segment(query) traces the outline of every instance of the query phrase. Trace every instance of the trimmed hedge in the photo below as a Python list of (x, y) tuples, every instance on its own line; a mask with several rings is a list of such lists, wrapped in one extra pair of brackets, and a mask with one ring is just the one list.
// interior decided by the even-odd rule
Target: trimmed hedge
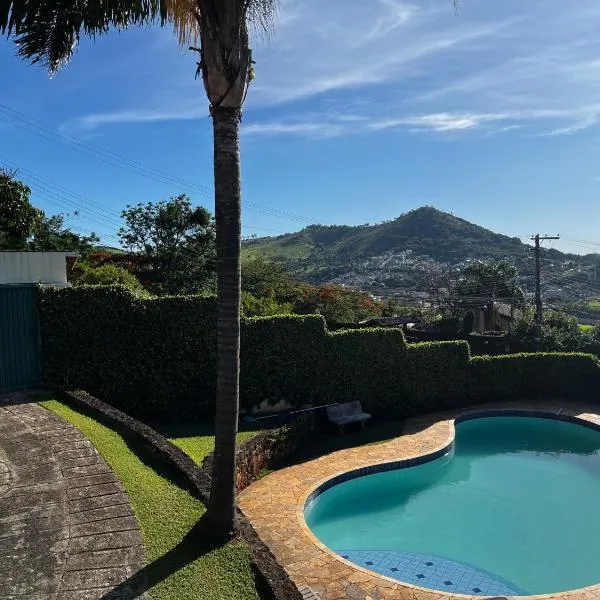
[(46, 380), (60, 385), (83, 389), (134, 415), (165, 417), (173, 412), (176, 417), (209, 413), (216, 391), (216, 300), (209, 297), (183, 297), (139, 299), (122, 287), (83, 287), (41, 290), (39, 303), (42, 341)]
[(399, 404), (403, 398), (402, 381), (402, 369), (407, 351), (407, 346), (402, 332), (397, 329), (375, 329), (351, 330), (330, 333), (323, 339), (321, 358), (315, 373), (319, 392), (315, 400), (315, 404), (321, 404), (359, 400), (366, 411), (375, 412), (388, 412), (389, 404)]
[(251, 408), (266, 400), (274, 404), (281, 400), (285, 400), (295, 405), (318, 401), (318, 394), (315, 388), (314, 375), (322, 358), (323, 344), (326, 335), (324, 319), (315, 315), (306, 316), (284, 315), (271, 317), (257, 317), (246, 319), (242, 322), (241, 348), (240, 398), (243, 408)]
[[(600, 362), (589, 354), (530, 354), (471, 358), (466, 341), (407, 344), (401, 329), (381, 328), (327, 332), (322, 316), (290, 316), (251, 318), (242, 323), (241, 408), (250, 409), (264, 401), (319, 404), (359, 400), (368, 412), (396, 418), (472, 403), (539, 395), (572, 396), (584, 394), (600, 381)], [(120, 287), (80, 287), (40, 290), (39, 305), (46, 380), (59, 385), (85, 389), (128, 413), (146, 418), (206, 417), (213, 412), (216, 387), (216, 302), (214, 297), (170, 297), (142, 300)]]
[(581, 353), (525, 353), (520, 354), (497, 356), (483, 356), (473, 357), (470, 364), (471, 370), (470, 392), (474, 399), (480, 402), (516, 399), (526, 397), (578, 397), (589, 395), (595, 391), (600, 380), (600, 362), (594, 355)]
[(451, 341), (447, 342), (428, 342), (412, 345), (408, 353), (407, 362), (403, 384), (406, 390), (406, 396), (411, 400), (406, 414), (411, 415), (458, 406), (464, 406), (468, 396), (470, 355), (469, 346), (466, 341)]

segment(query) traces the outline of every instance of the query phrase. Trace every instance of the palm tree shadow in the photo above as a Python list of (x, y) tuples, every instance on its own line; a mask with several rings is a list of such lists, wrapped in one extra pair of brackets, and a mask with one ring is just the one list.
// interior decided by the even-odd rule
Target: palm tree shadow
[(178, 544), (166, 553), (134, 574), (101, 597), (101, 600), (132, 600), (140, 598), (147, 591), (198, 558), (221, 546), (222, 542), (216, 541), (209, 535), (204, 515)]

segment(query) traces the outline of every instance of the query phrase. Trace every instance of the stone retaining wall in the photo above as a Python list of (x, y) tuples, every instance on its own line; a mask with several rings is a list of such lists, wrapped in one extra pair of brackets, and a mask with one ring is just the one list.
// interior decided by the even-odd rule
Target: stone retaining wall
[[(306, 439), (314, 428), (314, 412), (306, 412), (289, 423), (281, 427), (259, 433), (238, 445), (237, 455), (236, 482), (236, 488), (239, 493), (259, 478), (262, 473), (279, 465)], [(206, 472), (211, 473), (213, 459), (212, 452), (204, 458), (202, 466)]]

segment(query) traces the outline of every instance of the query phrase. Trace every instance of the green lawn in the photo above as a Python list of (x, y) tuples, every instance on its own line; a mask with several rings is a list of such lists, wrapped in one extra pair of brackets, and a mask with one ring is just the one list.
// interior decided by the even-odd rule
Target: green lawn
[[(87, 436), (120, 478), (126, 489), (143, 534), (148, 578), (156, 583), (149, 593), (149, 599), (155, 600), (260, 600), (260, 595), (256, 588), (248, 549), (240, 542), (232, 542), (216, 549), (191, 529), (205, 511), (204, 505), (192, 495), (174, 483), (175, 476), (154, 465), (120, 435), (93, 419), (56, 400), (46, 400), (39, 403), (72, 423)], [(211, 433), (207, 430), (200, 435), (175, 437), (181, 447), (198, 460), (212, 448)]]
[[(214, 450), (214, 428), (212, 423), (200, 422), (190, 422), (188, 423), (160, 424), (154, 424), (153, 426), (156, 430), (190, 456), (197, 464), (201, 463), (205, 456)], [(237, 439), (238, 443), (255, 435), (259, 431), (255, 428), (251, 428), (241, 423)]]
[(590, 325), (578, 324), (578, 328), (583, 332), (588, 331), (594, 328), (594, 326)]

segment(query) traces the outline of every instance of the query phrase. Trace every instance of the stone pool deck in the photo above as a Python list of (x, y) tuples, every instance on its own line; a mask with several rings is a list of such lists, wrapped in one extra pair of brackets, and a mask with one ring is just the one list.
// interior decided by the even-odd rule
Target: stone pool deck
[[(551, 400), (547, 401), (525, 401), (489, 404), (427, 415), (407, 421), (403, 435), (388, 442), (338, 451), (307, 462), (277, 471), (258, 481), (242, 492), (238, 504), (257, 532), (296, 584), (309, 586), (324, 600), (450, 600), (454, 598), (481, 600), (481, 596), (471, 596), (435, 591), (400, 582), (360, 567), (344, 559), (321, 544), (308, 528), (304, 519), (304, 505), (310, 494), (321, 484), (335, 476), (360, 467), (417, 457), (437, 451), (449, 445), (454, 437), (454, 419), (466, 414), (496, 410), (539, 411), (576, 417), (600, 425), (600, 409), (598, 404)], [(527, 598), (583, 600), (600, 600), (600, 584), (584, 589), (548, 595), (531, 596)]]
[(132, 512), (127, 494), (119, 480), (88, 439), (76, 428), (51, 412), (33, 402), (24, 394), (0, 395), (0, 599), (5, 600), (97, 600), (142, 598), (143, 594), (129, 588), (126, 581), (144, 566), (142, 540), (137, 521)]

